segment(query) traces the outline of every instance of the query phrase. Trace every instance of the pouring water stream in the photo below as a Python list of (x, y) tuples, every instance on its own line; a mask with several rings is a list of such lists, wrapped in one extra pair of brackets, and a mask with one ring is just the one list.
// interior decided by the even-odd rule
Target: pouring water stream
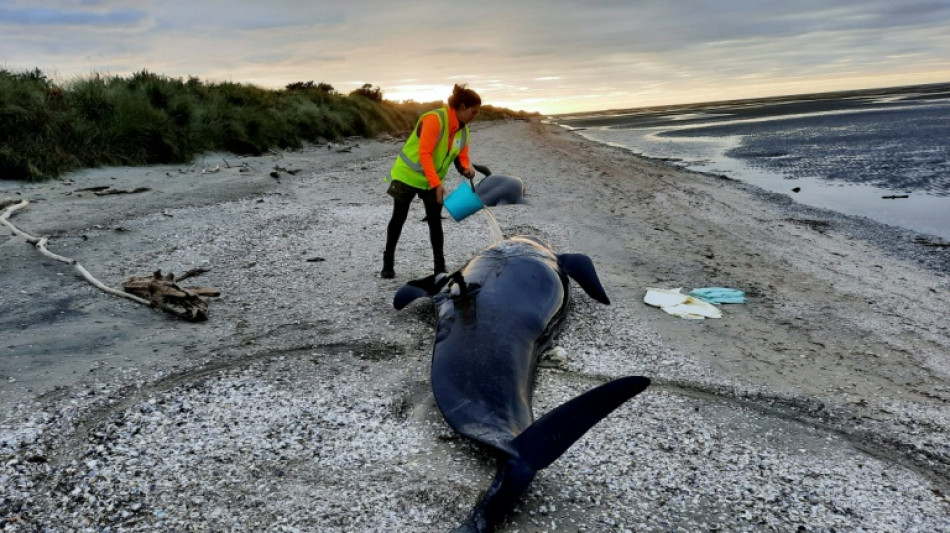
[(492, 244), (496, 244), (502, 241), (504, 238), (499, 225), (497, 221), (491, 212), (488, 206), (484, 206), (481, 210), (488, 223), (491, 234), (493, 239)]

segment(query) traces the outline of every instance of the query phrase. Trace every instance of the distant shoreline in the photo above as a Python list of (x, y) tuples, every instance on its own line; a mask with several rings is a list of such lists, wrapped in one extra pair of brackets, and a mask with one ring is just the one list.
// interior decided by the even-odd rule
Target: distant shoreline
[(572, 121), (576, 119), (606, 116), (646, 114), (653, 114), (666, 112), (675, 113), (681, 113), (701, 109), (707, 109), (752, 106), (774, 103), (783, 103), (800, 101), (895, 95), (903, 95), (917, 93), (938, 93), (950, 91), (950, 81), (938, 83), (878, 88), (795, 94), (768, 97), (725, 100), (628, 108), (615, 108), (606, 110), (547, 115), (548, 119), (558, 123), (562, 121)]

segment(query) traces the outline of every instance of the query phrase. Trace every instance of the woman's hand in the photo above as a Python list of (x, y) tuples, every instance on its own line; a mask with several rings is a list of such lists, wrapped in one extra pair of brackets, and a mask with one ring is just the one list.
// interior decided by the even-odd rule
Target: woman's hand
[(470, 179), (474, 179), (475, 175), (476, 175), (474, 171), (470, 168), (466, 168), (462, 171), (462, 175), (466, 178)]
[(435, 191), (438, 204), (441, 205), (443, 204), (443, 199), (445, 194), (445, 190), (443, 185), (441, 184), (435, 188)]

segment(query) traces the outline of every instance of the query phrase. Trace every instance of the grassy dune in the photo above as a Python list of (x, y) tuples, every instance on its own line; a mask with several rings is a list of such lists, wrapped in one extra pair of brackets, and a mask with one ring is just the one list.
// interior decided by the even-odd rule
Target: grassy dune
[[(442, 102), (416, 103), (396, 103), (385, 100), (380, 90), (368, 84), (344, 96), (325, 83), (297, 82), (277, 91), (239, 83), (206, 83), (196, 78), (178, 79), (143, 71), (128, 77), (94, 75), (57, 86), (38, 69), (25, 72), (0, 71), (0, 179), (39, 180), (57, 177), (70, 170), (107, 165), (145, 165), (189, 162), (198, 153), (217, 151), (256, 155), (275, 148), (298, 148), (307, 142), (334, 140), (351, 136), (373, 137), (385, 133), (395, 134), (409, 130), (422, 112), (440, 106)], [(479, 119), (527, 118), (528, 113), (483, 106)]]

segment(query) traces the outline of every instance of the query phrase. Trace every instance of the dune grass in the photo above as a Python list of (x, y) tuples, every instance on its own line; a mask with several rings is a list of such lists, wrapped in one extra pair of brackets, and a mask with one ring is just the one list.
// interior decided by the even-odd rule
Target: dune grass
[[(384, 100), (380, 90), (367, 84), (345, 96), (326, 83), (298, 82), (276, 91), (238, 83), (206, 83), (196, 78), (178, 79), (143, 71), (127, 77), (93, 75), (58, 86), (38, 69), (24, 72), (0, 71), (0, 179), (31, 180), (53, 179), (71, 170), (108, 165), (138, 165), (186, 163), (202, 152), (223, 151), (239, 154), (258, 155), (272, 149), (294, 149), (310, 142), (321, 142), (354, 136), (373, 137), (386, 133), (395, 134), (409, 130), (420, 114), (443, 103), (395, 103)], [(479, 119), (526, 118), (531, 114), (484, 105)]]

